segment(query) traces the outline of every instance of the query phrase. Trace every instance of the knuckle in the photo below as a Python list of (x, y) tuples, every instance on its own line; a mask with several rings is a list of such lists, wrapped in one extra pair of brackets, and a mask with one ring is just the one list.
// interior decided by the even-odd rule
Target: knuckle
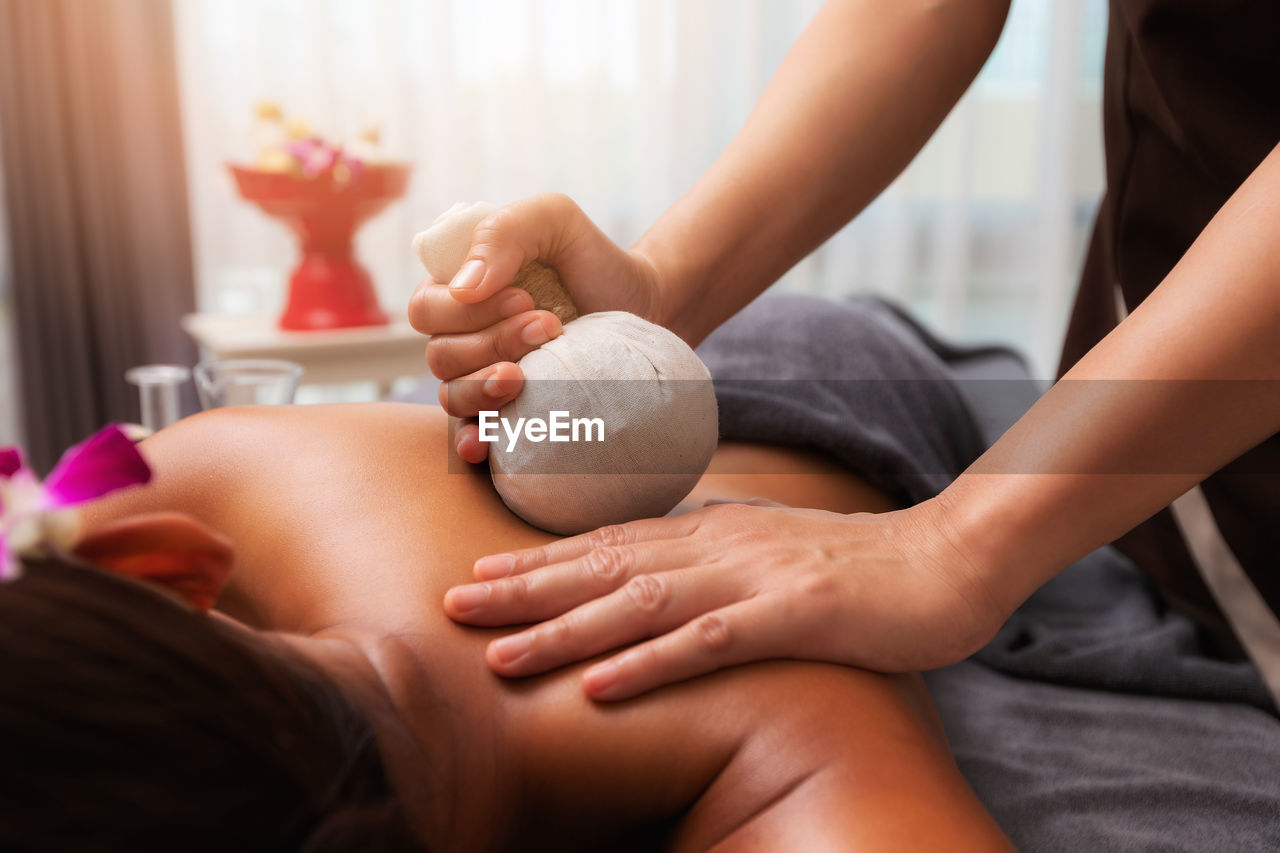
[(551, 211), (561, 215), (574, 215), (578, 213), (580, 209), (577, 203), (568, 195), (562, 192), (551, 192), (544, 195), (544, 202)]
[(841, 587), (838, 581), (827, 573), (815, 573), (801, 579), (795, 586), (795, 603), (799, 612), (796, 617), (817, 623), (823, 623), (838, 610)]
[(594, 549), (585, 556), (584, 560), (587, 571), (591, 576), (601, 581), (612, 583), (617, 581), (626, 576), (633, 561), (632, 556), (629, 551), (616, 547), (603, 547)]
[(499, 247), (505, 236), (516, 225), (514, 212), (506, 206), (497, 210), (479, 222), (473, 231), (471, 256), (483, 258), (487, 249)]
[(694, 636), (701, 649), (708, 654), (716, 655), (723, 654), (731, 647), (733, 640), (733, 634), (727, 621), (722, 615), (711, 613), (700, 617), (691, 624), (691, 629)]
[(535, 644), (541, 639), (541, 644), (552, 646), (559, 646), (571, 642), (576, 634), (575, 624), (572, 615), (566, 614), (545, 624), (542, 628), (535, 632)]
[(426, 346), (426, 359), (429, 370), (438, 378), (445, 379), (453, 379), (452, 368), (455, 362), (450, 352), (450, 340), (443, 338), (433, 338)]
[[(441, 405), (444, 410), (454, 417), (461, 418), (475, 417), (476, 413), (474, 396), (470, 389), (475, 383), (459, 379), (455, 379), (441, 384), (442, 393)], [(469, 430), (470, 425), (464, 424), (459, 426), (455, 439), (460, 438)]]
[(624, 666), (624, 673), (632, 677), (646, 673), (654, 673), (663, 671), (666, 661), (662, 644), (655, 642), (647, 642), (623, 658)]
[(510, 602), (517, 605), (525, 605), (530, 601), (531, 593), (527, 577), (523, 575), (514, 575), (503, 580), (503, 588)]
[(545, 546), (537, 546), (515, 552), (516, 562), (516, 568), (544, 566), (555, 561), (552, 552)]
[(488, 341), (493, 357), (494, 362), (502, 361), (517, 362), (528, 352), (529, 348), (520, 337), (524, 324), (528, 322), (524, 317), (516, 317), (506, 323), (492, 328), (488, 335)]
[(823, 599), (832, 598), (838, 592), (839, 584), (833, 576), (824, 572), (811, 572), (800, 579), (797, 585), (798, 590), (805, 596)]
[[(722, 527), (720, 532), (722, 540), (726, 543), (726, 547), (756, 547), (762, 544), (768, 545), (770, 540), (770, 532), (755, 525), (741, 523), (734, 521)], [(757, 558), (763, 558), (763, 554), (757, 554)]]
[(429, 291), (426, 287), (421, 287), (411, 297), (408, 308), (408, 318), (412, 327), (420, 333), (427, 334), (431, 333), (431, 315)]
[(669, 598), (669, 586), (658, 577), (646, 574), (637, 576), (631, 579), (625, 587), (627, 595), (637, 609), (643, 612), (654, 612), (662, 610), (665, 606)]
[(632, 540), (630, 529), (624, 525), (615, 524), (602, 527), (588, 535), (588, 541), (596, 548), (615, 547), (630, 544)]
[(741, 520), (746, 513), (746, 507), (740, 503), (725, 503), (718, 504), (709, 508), (713, 517), (722, 522), (735, 522)]
[(491, 317), (492, 307), (483, 303), (477, 304), (456, 304), (452, 306), (457, 316), (456, 322), (459, 329), (468, 332), (474, 332), (481, 331), (494, 321)]

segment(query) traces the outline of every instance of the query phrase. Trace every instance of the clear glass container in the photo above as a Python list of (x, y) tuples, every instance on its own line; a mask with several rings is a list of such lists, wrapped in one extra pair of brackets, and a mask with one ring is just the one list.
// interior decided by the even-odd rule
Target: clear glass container
[(125, 379), (139, 388), (141, 411), (141, 423), (149, 432), (155, 432), (172, 424), (181, 418), (180, 401), (180, 387), (191, 378), (191, 369), (180, 365), (155, 364), (138, 366), (125, 371)]
[(257, 405), (280, 405), (292, 403), (303, 371), (302, 365), (283, 360), (259, 359), (241, 359), (203, 362), (195, 367), (195, 381), (202, 407), (206, 410), (224, 406)]

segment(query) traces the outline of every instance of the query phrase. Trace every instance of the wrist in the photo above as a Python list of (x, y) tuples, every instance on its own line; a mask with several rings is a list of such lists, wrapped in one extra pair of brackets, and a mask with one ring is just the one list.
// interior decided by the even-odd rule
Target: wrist
[(628, 251), (641, 268), (650, 285), (650, 301), (647, 319), (672, 331), (692, 346), (696, 346), (711, 330), (702, 331), (693, 295), (693, 282), (697, 280), (697, 274), (689, 269), (687, 263), (680, 262), (678, 252), (647, 234)]
[(930, 531), (935, 563), (946, 568), (950, 579), (977, 608), (990, 613), (997, 628), (1031, 592), (1023, 589), (1010, 553), (1005, 530), (992, 520), (981, 500), (953, 484), (939, 495), (912, 508), (922, 528)]
[(912, 575), (912, 604), (940, 627), (939, 643), (933, 650), (937, 657), (925, 668), (947, 665), (966, 658), (989, 643), (1014, 609), (1002, 593), (999, 579), (979, 554), (971, 550), (963, 538), (947, 498), (942, 495), (890, 515), (894, 523), (888, 532), (905, 570)]
[(938, 496), (928, 502), (931, 522), (968, 567), (971, 581), (1005, 618), (1070, 561), (1058, 559), (1053, 538), (1046, 535), (1030, 506), (1035, 500), (1019, 493), (1020, 482), (1010, 482), (1001, 477), (963, 474)]

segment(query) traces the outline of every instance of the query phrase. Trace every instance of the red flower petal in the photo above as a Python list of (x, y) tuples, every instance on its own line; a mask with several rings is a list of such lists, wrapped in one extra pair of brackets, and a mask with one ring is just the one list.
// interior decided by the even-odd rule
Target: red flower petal
[(151, 476), (149, 467), (135, 446), (117, 425), (111, 424), (87, 440), (67, 450), (43, 484), (51, 507), (74, 505), (98, 498), (122, 488), (148, 482)]

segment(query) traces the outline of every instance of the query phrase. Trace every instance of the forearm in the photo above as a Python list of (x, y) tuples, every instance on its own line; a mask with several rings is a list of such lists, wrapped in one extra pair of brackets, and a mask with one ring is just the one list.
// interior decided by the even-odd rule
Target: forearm
[(697, 343), (851, 219), (901, 172), (933, 133), (978, 72), (998, 37), (1009, 0), (830, 0), (795, 43), (739, 135), (694, 187), (656, 222), (634, 247), (656, 267), (664, 294), (663, 321), (688, 341)]
[(942, 495), (974, 570), (991, 575), (987, 584), (1010, 609), (1051, 576), (1095, 547), (1112, 541), (1164, 507), (1202, 479), (1280, 429), (1280, 245), (1275, 224), (1280, 221), (1280, 151), (1275, 150), (1221, 210), (1177, 266), (1144, 303), (1081, 360), (1035, 407)]

